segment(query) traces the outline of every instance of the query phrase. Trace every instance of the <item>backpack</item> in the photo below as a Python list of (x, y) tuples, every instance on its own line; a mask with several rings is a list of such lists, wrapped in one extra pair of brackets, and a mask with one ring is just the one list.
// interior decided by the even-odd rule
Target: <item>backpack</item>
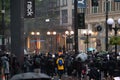
[(37, 57), (35, 59), (35, 64), (39, 64), (38, 65), (40, 64), (40, 59), (41, 58)]
[(58, 63), (61, 67), (63, 64), (63, 59), (59, 59), (58, 62)]

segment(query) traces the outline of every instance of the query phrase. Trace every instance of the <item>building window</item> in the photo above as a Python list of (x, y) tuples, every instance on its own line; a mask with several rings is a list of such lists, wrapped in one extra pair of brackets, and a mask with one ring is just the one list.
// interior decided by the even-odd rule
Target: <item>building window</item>
[(72, 5), (74, 5), (74, 0), (72, 0)]
[(62, 23), (67, 23), (68, 21), (68, 17), (67, 10), (62, 10)]
[(116, 8), (117, 11), (120, 11), (120, 3), (115, 4), (117, 5)]
[(79, 8), (80, 12), (81, 13), (85, 12), (85, 8)]
[(60, 5), (60, 0), (56, 0), (57, 4), (57, 7), (61, 6)]
[(98, 13), (98, 7), (92, 7), (92, 13)]
[(60, 0), (60, 6), (67, 6), (67, 0)]
[(62, 0), (62, 6), (67, 6), (67, 0)]
[[(111, 10), (112, 5), (111, 7), (111, 1), (108, 1), (108, 11), (112, 11)], [(104, 7), (103, 5), (104, 11), (105, 13), (106, 11), (106, 2), (104, 2)]]
[(67, 6), (67, 0), (63, 0), (63, 5), (66, 6)]
[(60, 0), (60, 6), (63, 6), (62, 1), (64, 0)]

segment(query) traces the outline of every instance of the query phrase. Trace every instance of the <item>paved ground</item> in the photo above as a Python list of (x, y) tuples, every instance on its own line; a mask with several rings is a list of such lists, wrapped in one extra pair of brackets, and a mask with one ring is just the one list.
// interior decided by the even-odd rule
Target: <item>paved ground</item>
[[(61, 79), (62, 80), (79, 80), (81, 79), (79, 79), (76, 77), (71, 76), (63, 75)], [(52, 80), (59, 80), (59, 77), (58, 76), (54, 76), (54, 79)], [(89, 80), (87, 76), (86, 78), (85, 78), (80, 80), (85, 80)]]
[[(89, 80), (89, 77), (87, 76), (84, 78), (79, 79), (79, 78), (71, 76), (65, 75), (63, 75), (61, 79), (62, 80)], [(109, 77), (106, 79), (103, 77), (103, 72), (101, 75), (101, 80), (115, 80)], [(52, 80), (59, 80), (59, 77), (58, 76), (54, 76), (54, 79)], [(120, 78), (118, 79), (120, 80)]]

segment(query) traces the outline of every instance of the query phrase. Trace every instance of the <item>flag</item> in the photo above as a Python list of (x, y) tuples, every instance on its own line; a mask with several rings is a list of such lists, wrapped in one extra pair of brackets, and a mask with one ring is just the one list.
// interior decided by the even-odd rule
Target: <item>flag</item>
[(78, 8), (86, 8), (86, 0), (78, 0)]

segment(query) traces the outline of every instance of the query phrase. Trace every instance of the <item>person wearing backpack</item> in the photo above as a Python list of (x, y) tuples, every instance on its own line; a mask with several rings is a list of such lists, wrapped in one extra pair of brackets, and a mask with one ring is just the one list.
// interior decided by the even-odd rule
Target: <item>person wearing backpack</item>
[(41, 59), (39, 54), (36, 54), (33, 58), (33, 60), (34, 72), (40, 72), (41, 64)]
[(56, 61), (58, 73), (59, 78), (61, 79), (61, 77), (64, 72), (64, 58), (63, 60), (62, 56), (59, 56), (57, 60)]

